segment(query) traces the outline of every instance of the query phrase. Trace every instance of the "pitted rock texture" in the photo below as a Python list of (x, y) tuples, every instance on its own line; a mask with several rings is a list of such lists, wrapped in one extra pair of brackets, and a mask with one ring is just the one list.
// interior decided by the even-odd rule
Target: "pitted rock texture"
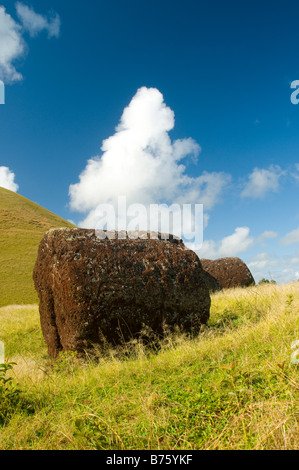
[(214, 292), (221, 291), (222, 289), (220, 282), (214, 277), (206, 271), (204, 271), (205, 275), (204, 280), (205, 278), (205, 282), (209, 290), (209, 292), (213, 293)]
[(214, 260), (201, 259), (200, 261), (203, 268), (206, 272), (219, 282), (222, 288), (247, 287), (255, 285), (255, 281), (249, 269), (245, 263), (241, 259), (234, 257), (228, 257), (230, 258), (225, 258)]
[(76, 229), (56, 229), (48, 232), (41, 241), (33, 274), (34, 283), (40, 299), (40, 317), (43, 334), (50, 356), (54, 358), (63, 350), (83, 352), (104, 341), (115, 344), (137, 337), (145, 324), (159, 334), (163, 332), (163, 322), (169, 326), (179, 325), (185, 331), (196, 330), (208, 321), (210, 310), (210, 295), (204, 280), (204, 273), (197, 255), (193, 251), (187, 250), (182, 241), (173, 237), (171, 240), (151, 239), (141, 231), (139, 239), (130, 239), (126, 233), (126, 239), (99, 239), (94, 230)]

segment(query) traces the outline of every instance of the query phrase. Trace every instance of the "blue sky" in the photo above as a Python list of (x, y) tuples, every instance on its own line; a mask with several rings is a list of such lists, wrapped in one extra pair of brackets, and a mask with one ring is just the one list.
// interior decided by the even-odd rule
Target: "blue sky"
[[(133, 117), (132, 129), (147, 116), (154, 116), (149, 128), (166, 107), (174, 112), (175, 122), (155, 138), (159, 160), (167, 135), (173, 143), (180, 138), (184, 145), (178, 164), (159, 161), (165, 187), (157, 184), (157, 176), (143, 154), (136, 166), (133, 159), (125, 166), (132, 169), (123, 173), (124, 189), (139, 198), (156, 197), (155, 202), (184, 194), (183, 177), (187, 177), (189, 187), (195, 191), (198, 203), (205, 202), (207, 225), (204, 232), (204, 245), (198, 256), (206, 257), (239, 256), (249, 265), (257, 281), (264, 276), (284, 283), (299, 278), (299, 106), (291, 104), (291, 82), (299, 79), (298, 49), (299, 45), (298, 19), (299, 5), (297, 1), (237, 1), (117, 0), (105, 1), (33, 0), (29, 3), (0, 0), (0, 79), (5, 82), (5, 105), (0, 105), (0, 185), (5, 185), (53, 212), (76, 223), (87, 220), (99, 199), (117, 192), (117, 158), (108, 152), (106, 160), (112, 162), (111, 173), (98, 161), (92, 169), (88, 162), (92, 157), (103, 155), (102, 144), (106, 139), (115, 150), (119, 144), (117, 127), (127, 106)], [(138, 144), (133, 136), (130, 149), (139, 159)], [(15, 40), (12, 44), (7, 41), (9, 31), (13, 31)], [(150, 96), (157, 103), (155, 108), (147, 104)], [(166, 154), (171, 159), (173, 147), (168, 147)], [(191, 138), (194, 145), (189, 153), (187, 148)], [(179, 164), (185, 165), (184, 175), (179, 170)], [(75, 184), (76, 197), (69, 192)], [(85, 169), (85, 177), (78, 182)], [(129, 121), (123, 118), (123, 127)], [(137, 189), (131, 192), (137, 180)]]

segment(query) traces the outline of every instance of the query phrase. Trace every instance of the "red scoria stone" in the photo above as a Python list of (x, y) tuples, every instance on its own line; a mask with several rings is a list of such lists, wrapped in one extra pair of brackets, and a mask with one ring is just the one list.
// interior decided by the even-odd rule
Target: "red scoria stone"
[(205, 281), (205, 274), (196, 254), (186, 248), (182, 241), (174, 237), (169, 240), (162, 240), (160, 235), (153, 239), (141, 232), (139, 239), (121, 239), (98, 239), (95, 230), (77, 229), (55, 229), (48, 232), (41, 241), (33, 274), (34, 283), (40, 299), (39, 311), (42, 330), (50, 357), (56, 358), (61, 350), (67, 350), (83, 352), (106, 341), (115, 345), (137, 337), (145, 324), (158, 334), (162, 334), (164, 323), (171, 327), (177, 325), (186, 331), (197, 331), (209, 318), (211, 299)]
[(255, 285), (255, 281), (248, 267), (242, 260), (238, 258), (229, 257), (225, 258), (214, 260), (201, 259), (200, 261), (204, 270), (217, 281), (218, 281), (222, 288), (247, 287)]

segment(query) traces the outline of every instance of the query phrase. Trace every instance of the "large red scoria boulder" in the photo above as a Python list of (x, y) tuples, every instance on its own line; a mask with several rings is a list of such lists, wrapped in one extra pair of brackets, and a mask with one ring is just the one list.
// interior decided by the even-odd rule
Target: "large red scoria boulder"
[(249, 269), (245, 263), (241, 259), (234, 257), (225, 258), (214, 260), (201, 259), (200, 261), (204, 270), (217, 281), (218, 281), (222, 288), (247, 287), (253, 285), (255, 285), (255, 281)]
[(113, 344), (136, 337), (145, 324), (159, 334), (163, 332), (163, 324), (170, 326), (178, 325), (185, 331), (195, 331), (209, 319), (210, 301), (209, 291), (204, 281), (204, 273), (197, 255), (185, 247), (182, 241), (173, 237), (169, 240), (151, 239), (147, 233), (137, 232), (139, 239), (131, 239), (126, 233), (126, 239), (97, 238), (95, 230), (75, 229), (56, 229), (48, 232), (41, 241), (33, 275), (35, 286), (40, 298), (40, 317), (43, 334), (50, 356), (54, 358), (63, 350), (70, 350), (82, 352), (105, 340)]
[(204, 271), (205, 275), (205, 282), (209, 290), (209, 292), (213, 293), (219, 291), (223, 290), (222, 289), (220, 282), (214, 277), (206, 271)]

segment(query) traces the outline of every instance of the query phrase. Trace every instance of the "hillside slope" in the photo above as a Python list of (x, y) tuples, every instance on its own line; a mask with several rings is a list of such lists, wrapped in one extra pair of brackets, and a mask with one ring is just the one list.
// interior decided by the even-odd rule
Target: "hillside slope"
[(43, 208), (29, 200), (15, 193), (0, 187), (0, 306), (4, 306), (12, 304), (29, 304), (38, 302), (38, 298), (34, 288), (32, 277), (32, 273), (37, 254), (37, 251), (40, 241), (45, 233), (52, 228), (69, 227), (73, 227), (73, 225), (56, 215)]

